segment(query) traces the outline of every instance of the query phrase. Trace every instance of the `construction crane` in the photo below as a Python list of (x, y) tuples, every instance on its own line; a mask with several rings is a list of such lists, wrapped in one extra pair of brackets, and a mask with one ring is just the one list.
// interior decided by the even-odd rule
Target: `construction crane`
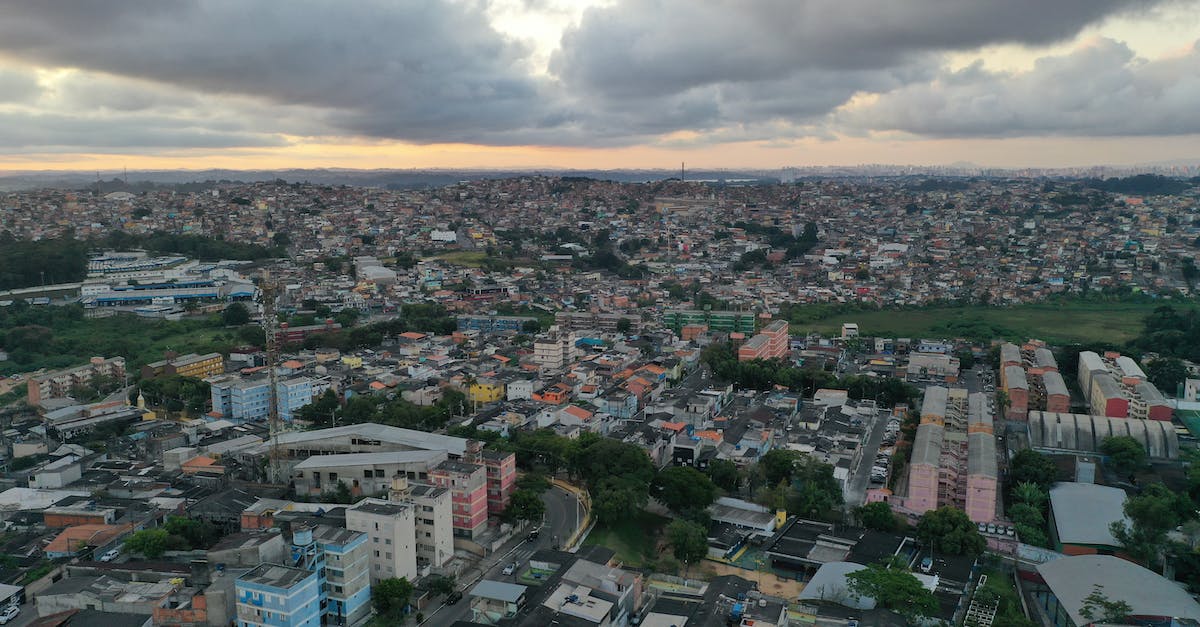
[(265, 333), (266, 353), (266, 364), (268, 371), (268, 417), (270, 436), (268, 480), (274, 483), (283, 483), (282, 462), (279, 444), (279, 435), (282, 429), (279, 412), (277, 369), (279, 356), (278, 349), (276, 301), (278, 297), (279, 286), (267, 270), (263, 270), (260, 286), (262, 298), (262, 318), (261, 323)]

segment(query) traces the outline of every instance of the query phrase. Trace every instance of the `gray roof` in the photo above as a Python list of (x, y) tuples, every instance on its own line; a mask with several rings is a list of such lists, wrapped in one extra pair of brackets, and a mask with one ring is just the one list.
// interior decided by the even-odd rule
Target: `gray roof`
[(970, 395), (968, 399), (968, 425), (985, 425), (989, 427), (993, 426), (993, 417), (988, 409), (987, 394), (981, 392), (977, 392)]
[(919, 464), (927, 464), (935, 467), (939, 465), (944, 433), (944, 427), (933, 423), (925, 423), (918, 427), (915, 438), (910, 463), (914, 465)]
[[(465, 453), (467, 439), (389, 426), (376, 423), (362, 423), (319, 430), (283, 433), (278, 436), (279, 444), (285, 446), (345, 436), (358, 436), (392, 444), (397, 444), (417, 449), (444, 450), (459, 457)], [(267, 451), (264, 445), (263, 452)]]
[(945, 416), (949, 392), (948, 388), (939, 386), (933, 386), (925, 389), (924, 397), (921, 410), (922, 415), (930, 415)]
[(294, 467), (298, 470), (331, 467), (337, 467), (398, 464), (428, 462), (431, 466), (446, 458), (446, 450), (413, 450), (411, 451), (401, 451), (370, 453), (356, 453), (312, 456), (299, 463)]
[(1122, 489), (1084, 483), (1065, 482), (1056, 484), (1049, 492), (1051, 507), (1059, 540), (1064, 544), (1072, 544), (1115, 547), (1120, 545), (1109, 529), (1111, 523), (1118, 521), (1127, 521), (1123, 511), (1126, 494)]
[(471, 596), (479, 597), (503, 601), (510, 603), (516, 603), (524, 595), (528, 588), (525, 586), (492, 580), (481, 580), (470, 592)]
[(865, 569), (863, 565), (851, 562), (829, 562), (821, 565), (814, 576), (805, 586), (798, 597), (800, 601), (807, 600), (830, 601), (844, 606), (862, 610), (875, 608), (876, 600), (870, 597), (857, 597), (849, 591), (846, 576), (854, 572)]
[(263, 563), (254, 569), (240, 576), (239, 580), (266, 586), (283, 589), (288, 589), (309, 577), (315, 577), (317, 573), (310, 571), (277, 564)]
[(1010, 362), (1021, 363), (1020, 349), (1015, 345), (1011, 343), (1006, 343), (1001, 346), (1001, 363)]
[(997, 474), (997, 467), (995, 441), (993, 433), (977, 432), (968, 435), (968, 474), (996, 478)]
[(1051, 351), (1046, 348), (1037, 348), (1034, 352), (1034, 364), (1039, 367), (1046, 368), (1057, 368), (1057, 364)]
[(1037, 571), (1076, 624), (1081, 625), (1090, 622), (1080, 615), (1084, 600), (1099, 584), (1103, 589), (1103, 594), (1112, 601), (1123, 601), (1129, 604), (1133, 616), (1162, 616), (1200, 620), (1200, 605), (1180, 586), (1139, 565), (1113, 556), (1095, 555), (1082, 555), (1062, 558), (1039, 565)]
[(1069, 395), (1068, 389), (1062, 376), (1057, 372), (1051, 371), (1043, 374), (1043, 383), (1047, 395)]
[(1078, 358), (1081, 371), (1088, 371), (1107, 370), (1101, 358), (1097, 353), (1090, 351), (1084, 351), (1080, 353)]
[(1093, 374), (1093, 390), (1098, 389), (1099, 393), (1104, 399), (1125, 398), (1124, 391), (1121, 386), (1109, 372), (1101, 372)]
[(1130, 377), (1142, 379), (1147, 377), (1139, 365), (1131, 358), (1127, 356), (1120, 356), (1115, 361), (1118, 368), (1125, 377)]
[(1135, 386), (1135, 390), (1146, 404), (1151, 406), (1164, 405), (1168, 404), (1158, 388), (1153, 383), (1147, 382), (1141, 382)]
[(1009, 366), (1005, 368), (1005, 381), (1009, 389), (1028, 389), (1028, 384), (1024, 370), (1019, 366)]

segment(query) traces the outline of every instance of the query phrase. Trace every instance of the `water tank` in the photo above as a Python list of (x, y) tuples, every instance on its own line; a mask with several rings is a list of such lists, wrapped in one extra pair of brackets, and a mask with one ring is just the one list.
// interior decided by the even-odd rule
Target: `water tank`
[(299, 546), (307, 546), (313, 543), (312, 528), (305, 526), (299, 526), (294, 529), (293, 534), (293, 544)]

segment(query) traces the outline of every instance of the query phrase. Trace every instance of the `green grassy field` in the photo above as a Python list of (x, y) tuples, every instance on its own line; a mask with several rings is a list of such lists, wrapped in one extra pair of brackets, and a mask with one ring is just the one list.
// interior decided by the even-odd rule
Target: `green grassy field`
[(655, 551), (657, 539), (662, 529), (670, 520), (665, 517), (643, 511), (638, 516), (613, 526), (596, 526), (584, 541), (584, 545), (597, 545), (606, 547), (614, 551), (618, 560), (627, 566), (635, 568), (647, 565), (658, 558)]
[(454, 251), (437, 255), (431, 258), (441, 260), (447, 263), (474, 268), (482, 267), (483, 260), (487, 258), (486, 252), (478, 251)]
[(816, 331), (826, 335), (838, 335), (843, 322), (857, 323), (863, 336), (908, 337), (962, 337), (976, 339), (1004, 338), (1014, 340), (1037, 338), (1051, 343), (1126, 342), (1140, 333), (1143, 318), (1160, 305), (1152, 303), (1076, 303), (1033, 304), (1006, 308), (978, 306), (872, 311), (840, 313), (818, 312), (812, 320), (791, 324), (793, 335)]

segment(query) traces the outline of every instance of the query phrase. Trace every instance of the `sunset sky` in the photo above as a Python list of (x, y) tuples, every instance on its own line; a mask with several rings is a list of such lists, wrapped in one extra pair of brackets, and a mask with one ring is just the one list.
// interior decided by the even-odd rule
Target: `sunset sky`
[(757, 167), (882, 163), (932, 165), (966, 162), (1006, 168), (1200, 161), (1200, 0), (352, 0), (5, 0), (0, 3), (0, 170), (343, 167), (350, 168), (614, 168)]

